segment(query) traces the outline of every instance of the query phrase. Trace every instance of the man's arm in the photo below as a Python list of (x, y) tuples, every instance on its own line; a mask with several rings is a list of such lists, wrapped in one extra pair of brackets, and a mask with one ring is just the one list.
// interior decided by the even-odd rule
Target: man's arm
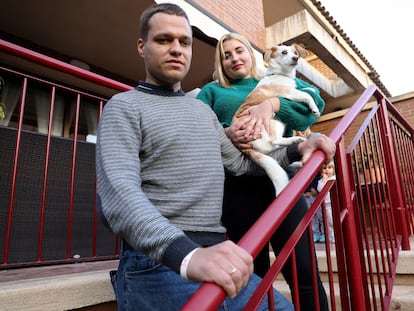
[[(197, 249), (187, 264), (186, 274), (187, 278), (196, 281), (213, 282), (221, 286), (231, 298), (237, 295), (240, 291), (247, 283), (253, 272), (253, 258), (243, 249), (231, 241), (226, 241), (211, 247)], [(326, 154), (328, 161), (332, 159), (335, 153), (336, 147), (333, 140), (324, 135), (320, 135), (302, 142), (291, 148), (290, 153), (288, 152), (289, 148), (282, 148), (288, 153), (287, 157), (299, 157), (306, 162), (314, 151), (321, 150)]]
[[(330, 138), (322, 134), (318, 135), (313, 135), (313, 137), (298, 144), (293, 144), (287, 147), (283, 147), (279, 148), (271, 154), (283, 167), (288, 165), (296, 161), (302, 161), (303, 163), (307, 162), (314, 151), (319, 150), (323, 151), (327, 157), (327, 161), (332, 160), (336, 150), (336, 145)], [(253, 139), (253, 136), (246, 137), (244, 136), (245, 130), (245, 125), (244, 121), (232, 123), (232, 126), (225, 129), (226, 134), (235, 146), (241, 150), (253, 148), (250, 143)]]

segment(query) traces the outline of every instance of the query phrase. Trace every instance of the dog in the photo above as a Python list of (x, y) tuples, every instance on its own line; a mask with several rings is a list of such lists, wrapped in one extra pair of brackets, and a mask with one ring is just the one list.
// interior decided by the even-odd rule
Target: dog
[[(267, 50), (264, 56), (264, 61), (269, 65), (266, 73), (236, 112), (232, 122), (234, 122), (245, 116), (240, 116), (244, 111), (250, 107), (261, 103), (265, 100), (276, 96), (280, 96), (295, 101), (307, 104), (311, 113), (319, 117), (320, 113), (312, 97), (307, 93), (296, 89), (296, 84), (294, 79), (296, 75), (296, 69), (300, 57), (306, 57), (308, 53), (305, 49), (295, 43), (290, 46), (284, 45), (275, 46)], [(285, 130), (285, 125), (280, 120), (270, 119), (270, 129), (269, 134), (262, 128), (261, 138), (252, 141), (253, 149), (248, 149), (243, 151), (254, 162), (264, 169), (273, 183), (277, 195), (282, 191), (289, 181), (288, 175), (278, 162), (267, 154), (283, 145), (289, 145), (296, 142), (304, 141), (303, 137), (296, 136), (290, 137), (282, 137)]]

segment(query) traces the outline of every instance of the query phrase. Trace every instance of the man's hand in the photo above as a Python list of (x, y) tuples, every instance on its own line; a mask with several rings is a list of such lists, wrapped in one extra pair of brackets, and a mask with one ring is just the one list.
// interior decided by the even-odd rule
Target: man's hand
[(253, 258), (244, 250), (231, 241), (227, 240), (219, 244), (209, 247), (197, 249), (189, 261), (187, 268), (187, 277), (191, 280), (203, 282), (212, 282), (222, 287), (226, 292), (229, 297), (234, 298), (247, 284), (253, 272)]
[(230, 127), (225, 128), (225, 132), (235, 146), (241, 150), (251, 149), (252, 147), (253, 146), (249, 143), (253, 140), (254, 140), (253, 135), (246, 130), (246, 126), (249, 122), (249, 118), (244, 118), (232, 123)]
[(299, 152), (302, 154), (302, 163), (306, 163), (313, 153), (314, 151), (319, 150), (323, 151), (326, 155), (327, 158), (327, 162), (332, 161), (336, 151), (336, 145), (332, 139), (324, 135), (318, 135), (316, 138), (312, 138), (304, 141), (299, 144), (298, 147)]

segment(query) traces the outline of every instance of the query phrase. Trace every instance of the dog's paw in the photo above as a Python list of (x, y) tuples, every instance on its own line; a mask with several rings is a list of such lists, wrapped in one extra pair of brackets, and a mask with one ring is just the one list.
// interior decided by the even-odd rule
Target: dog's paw
[(292, 136), (293, 142), (296, 143), (300, 143), (306, 141), (306, 138), (305, 137), (297, 136)]

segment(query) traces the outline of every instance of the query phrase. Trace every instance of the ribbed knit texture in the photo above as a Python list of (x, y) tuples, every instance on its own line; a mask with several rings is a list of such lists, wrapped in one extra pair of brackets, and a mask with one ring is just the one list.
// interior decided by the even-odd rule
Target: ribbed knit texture
[[(220, 224), (224, 178), (224, 168), (235, 174), (264, 174), (263, 170), (255, 165), (236, 149), (225, 134), (213, 111), (206, 105), (195, 99), (170, 92), (159, 92), (141, 89), (133, 90), (115, 95), (105, 106), (100, 122), (96, 150), (96, 162), (98, 190), (102, 203), (102, 210), (112, 230), (123, 238), (134, 248), (142, 251), (155, 261), (160, 262), (178, 271), (181, 260), (187, 253), (198, 245), (185, 236), (183, 231), (225, 233), (225, 228)], [(274, 153), (274, 157), (284, 165), (288, 164), (287, 149), (283, 148)]]

